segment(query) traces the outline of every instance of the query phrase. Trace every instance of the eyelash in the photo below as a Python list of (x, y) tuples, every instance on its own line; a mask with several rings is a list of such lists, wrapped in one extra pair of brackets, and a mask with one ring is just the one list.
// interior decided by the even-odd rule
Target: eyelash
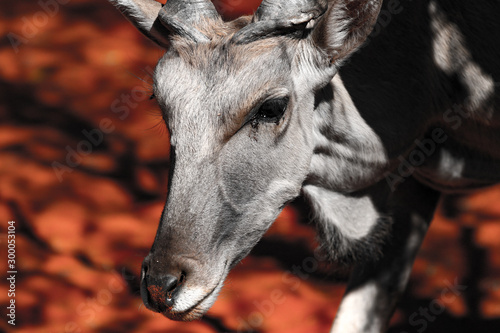
[(252, 118), (252, 123), (262, 121), (260, 122), (274, 123), (278, 124), (282, 118), (288, 106), (289, 100), (288, 96), (281, 98), (276, 98), (270, 99), (264, 102), (259, 108), (256, 113)]

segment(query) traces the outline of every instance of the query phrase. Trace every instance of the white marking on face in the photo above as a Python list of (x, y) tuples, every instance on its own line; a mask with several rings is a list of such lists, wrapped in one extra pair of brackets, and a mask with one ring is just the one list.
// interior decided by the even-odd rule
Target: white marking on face
[(213, 289), (204, 287), (194, 286), (193, 287), (187, 286), (184, 288), (178, 296), (173, 307), (172, 306), (171, 312), (176, 313), (185, 313), (191, 311), (199, 313), (203, 313), (207, 311), (213, 304), (216, 300), (220, 291), (223, 287), (225, 278), (222, 277), (217, 284)]
[(186, 287), (188, 288), (183, 288), (181, 292), (176, 299), (174, 305), (172, 309), (173, 312), (179, 312), (181, 313), (187, 311), (202, 300), (208, 292), (206, 288), (198, 287)]

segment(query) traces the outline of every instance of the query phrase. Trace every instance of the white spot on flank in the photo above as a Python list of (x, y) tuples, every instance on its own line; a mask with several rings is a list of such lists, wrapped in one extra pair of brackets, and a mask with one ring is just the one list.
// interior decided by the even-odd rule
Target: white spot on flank
[[(491, 75), (487, 74), (483, 70), (474, 60), (467, 46), (466, 40), (459, 27), (454, 23), (449, 21), (446, 16), (434, 1), (429, 4), (429, 11), (432, 19), (431, 23), (431, 27), (434, 34), (433, 45), (434, 61), (436, 65), (448, 75), (458, 75), (460, 81), (467, 89), (469, 94), (466, 106), (473, 110), (481, 108), (495, 92), (495, 83)], [(491, 109), (481, 116), (491, 120), (493, 109)]]
[(453, 156), (447, 150), (442, 150), (440, 153), (438, 169), (439, 174), (443, 177), (450, 180), (458, 179), (462, 179), (465, 166), (465, 159)]

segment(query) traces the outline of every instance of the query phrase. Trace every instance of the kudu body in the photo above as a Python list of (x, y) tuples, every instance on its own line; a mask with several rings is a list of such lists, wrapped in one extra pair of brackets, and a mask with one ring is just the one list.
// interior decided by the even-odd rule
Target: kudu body
[(302, 193), (312, 205), (323, 247), (333, 260), (357, 263), (331, 332), (384, 332), (399, 295), (404, 289), (414, 260), (441, 193), (460, 192), (500, 182), (500, 121), (498, 84), (500, 77), (500, 7), (499, 1), (434, 0), (385, 2), (374, 0), (264, 0), (254, 16), (223, 22), (210, 1), (168, 1), (165, 7), (151, 0), (111, 0), (147, 36), (167, 50), (155, 69), (154, 90), (171, 136), (171, 170), (167, 202), (151, 252), (144, 260), (140, 292), (147, 307), (172, 319), (189, 320), (200, 318), (213, 304), (230, 269), (250, 251), (287, 203)]

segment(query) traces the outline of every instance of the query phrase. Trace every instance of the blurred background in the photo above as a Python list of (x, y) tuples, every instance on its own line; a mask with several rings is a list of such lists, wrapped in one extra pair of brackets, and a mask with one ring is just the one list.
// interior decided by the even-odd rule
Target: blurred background
[[(105, 0), (2, 1), (0, 5), (0, 251), (0, 301), (1, 307), (0, 330), (11, 332), (67, 333), (72, 332), (267, 332), (279, 333), (328, 332), (345, 288), (347, 270), (321, 265), (311, 273), (304, 273), (316, 245), (313, 226), (308, 222), (308, 209), (301, 199), (287, 207), (251, 255), (232, 271), (218, 300), (203, 320), (190, 323), (173, 322), (144, 308), (139, 293), (139, 273), (142, 260), (152, 244), (166, 195), (169, 155), (168, 135), (155, 102), (149, 100), (152, 70), (163, 51), (144, 38)], [(500, 328), (500, 187), (495, 187), (473, 195), (444, 203), (440, 208), (415, 264), (408, 289), (392, 321), (390, 332), (498, 332)], [(16, 327), (8, 325), (7, 237), (8, 223), (16, 221)], [(253, 12), (260, 0), (214, 0), (226, 19)]]

